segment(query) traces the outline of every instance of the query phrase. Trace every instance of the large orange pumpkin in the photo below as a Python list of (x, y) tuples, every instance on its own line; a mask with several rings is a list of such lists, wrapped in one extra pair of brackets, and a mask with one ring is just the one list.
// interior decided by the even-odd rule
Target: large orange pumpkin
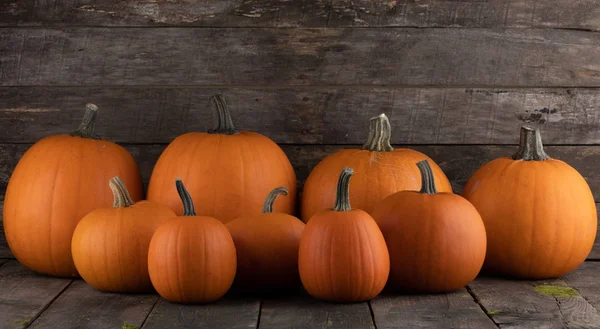
[(111, 178), (109, 184), (114, 196), (113, 208), (98, 208), (87, 214), (79, 223), (74, 232), (72, 242), (72, 252), (75, 265), (82, 278), (89, 284), (99, 290), (109, 292), (145, 292), (153, 290), (148, 273), (148, 248), (152, 237), (155, 231), (159, 226), (175, 216), (174, 212), (164, 205), (148, 201), (142, 201), (134, 203), (121, 178), (119, 176)]
[(368, 300), (378, 295), (384, 287), (388, 278), (390, 267), (388, 250), (383, 236), (376, 223), (370, 215), (363, 210), (350, 208), (349, 191), (350, 178), (354, 172), (349, 168), (344, 168), (339, 177), (334, 208), (322, 211), (314, 215), (307, 224), (300, 240), (299, 255), (299, 271), (302, 284), (309, 294), (316, 298), (329, 301), (342, 302), (354, 302)]
[(77, 224), (81, 218), (95, 208), (111, 206), (113, 198), (111, 191), (106, 183), (111, 177), (120, 176), (130, 189), (131, 195), (134, 202), (143, 198), (143, 190), (137, 165), (130, 154), (123, 148), (114, 143), (97, 139), (94, 133), (97, 106), (88, 103), (84, 117), (79, 129), (69, 135), (65, 134), (46, 137), (32, 146), (23, 156), (14, 170), (7, 188), (3, 212), (6, 237), (10, 248), (17, 259), (29, 269), (45, 274), (64, 277), (76, 277), (78, 274), (72, 259), (71, 250), (71, 238)]
[(488, 244), (484, 268), (497, 274), (526, 279), (538, 279), (558, 277), (572, 271), (584, 261), (592, 248), (596, 235), (597, 217), (594, 199), (589, 187), (583, 177), (573, 168), (562, 161), (550, 158), (544, 151), (539, 130), (522, 126), (519, 150), (512, 158), (507, 157), (496, 159), (482, 166), (470, 179), (464, 189), (463, 196), (473, 203), (483, 218), (487, 233)]
[(182, 206), (177, 198), (172, 182), (177, 176), (185, 181), (190, 193), (193, 197), (198, 214), (217, 218), (225, 223), (239, 217), (260, 214), (264, 196), (268, 194), (273, 186), (288, 186), (290, 197), (278, 200), (275, 204), (275, 212), (293, 213), (295, 209), (296, 191), (296, 177), (290, 162), (281, 148), (270, 139), (258, 133), (241, 131), (235, 129), (224, 98), (219, 94), (212, 98), (216, 105), (218, 121), (216, 128), (206, 133), (188, 133), (178, 137), (168, 146), (160, 157), (154, 169), (148, 188), (148, 199), (166, 204), (178, 214), (183, 212)]
[(373, 215), (385, 238), (390, 256), (390, 275), (387, 285), (394, 290), (402, 292), (437, 293), (453, 291), (463, 287), (473, 280), (481, 270), (486, 252), (486, 232), (481, 218), (474, 206), (461, 196), (450, 193), (437, 193), (434, 176), (427, 160), (423, 160), (416, 164), (422, 175), (422, 187), (420, 191), (401, 191), (389, 196), (376, 206)]
[(350, 201), (355, 209), (361, 209), (371, 214), (375, 205), (389, 195), (402, 190), (419, 190), (420, 186), (419, 172), (413, 164), (424, 159), (430, 161), (440, 192), (452, 192), (451, 185), (443, 172), (431, 159), (421, 152), (405, 148), (394, 149), (390, 144), (391, 132), (390, 122), (384, 113), (376, 117), (370, 119), (370, 129), (368, 139), (362, 149), (344, 149), (330, 155), (321, 161), (311, 172), (303, 188), (301, 211), (301, 217), (304, 222), (308, 221), (315, 213), (328, 208), (333, 204), (335, 196), (329, 192), (335, 189), (337, 174), (345, 167), (352, 167), (356, 172), (350, 187), (351, 192)]

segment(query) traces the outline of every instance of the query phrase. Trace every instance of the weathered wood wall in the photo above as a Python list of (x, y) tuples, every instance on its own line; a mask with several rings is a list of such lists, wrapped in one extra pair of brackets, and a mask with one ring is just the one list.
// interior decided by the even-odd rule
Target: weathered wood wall
[[(85, 102), (94, 102), (101, 108), (97, 130), (102, 137), (119, 142), (136, 156), (146, 182), (161, 151), (177, 135), (211, 126), (212, 114), (207, 97), (218, 91), (227, 95), (238, 127), (263, 133), (280, 143), (292, 160), (301, 183), (319, 160), (336, 149), (362, 144), (367, 128), (366, 119), (385, 111), (394, 125), (393, 143), (426, 152), (441, 165), (450, 178), (457, 193), (475, 169), (495, 157), (511, 154), (518, 140), (518, 128), (525, 123), (541, 128), (550, 155), (568, 161), (584, 175), (600, 203), (600, 175), (596, 174), (600, 156), (600, 4), (594, 0), (384, 0), (302, 0), (8, 0), (0, 4), (0, 199), (16, 162), (30, 145), (46, 135), (68, 131), (77, 125)], [(9, 255), (0, 232), (0, 258)], [(600, 259), (600, 244), (591, 257)]]

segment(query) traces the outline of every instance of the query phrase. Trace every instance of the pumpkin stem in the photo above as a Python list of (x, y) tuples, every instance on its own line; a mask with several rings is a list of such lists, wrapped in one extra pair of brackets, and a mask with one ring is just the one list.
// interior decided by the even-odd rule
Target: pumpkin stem
[(134, 204), (134, 202), (129, 193), (123, 180), (119, 176), (115, 176), (109, 180), (109, 186), (113, 194), (113, 207), (115, 208), (124, 207), (128, 207)]
[(422, 185), (421, 189), (419, 193), (424, 194), (436, 194), (437, 190), (435, 184), (435, 179), (430, 165), (427, 160), (422, 160), (416, 164), (419, 169), (421, 176)]
[(382, 112), (378, 117), (372, 117), (369, 121), (370, 126), (369, 131), (369, 135), (367, 141), (362, 148), (364, 150), (380, 152), (390, 152), (394, 150), (390, 143), (391, 135), (391, 125), (387, 116)]
[(279, 195), (282, 195), (287, 196), (288, 194), (288, 189), (282, 186), (281, 186), (272, 190), (268, 195), (265, 200), (264, 205), (263, 203), (262, 213), (272, 213), (273, 211), (274, 202)]
[(176, 179), (176, 187), (179, 195), (182, 201), (184, 209), (183, 216), (196, 216), (193, 201), (190, 195), (184, 185), (181, 179), (177, 178), (179, 179)]
[(84, 116), (77, 130), (70, 133), (71, 136), (76, 136), (84, 138), (89, 138), (96, 139), (95, 132), (95, 121), (98, 109), (98, 108), (95, 104), (87, 103), (86, 108)]
[(520, 135), (519, 150), (511, 157), (515, 160), (532, 161), (543, 161), (551, 158), (544, 152), (541, 136), (539, 129), (526, 126), (521, 127)]
[(218, 94), (211, 96), (211, 99), (215, 104), (217, 112), (217, 120), (215, 128), (208, 131), (211, 134), (225, 134), (230, 135), (240, 133), (235, 127), (232, 120), (230, 113), (228, 109), (226, 101), (223, 95)]
[(337, 187), (335, 204), (333, 210), (336, 211), (350, 211), (351, 209), (350, 201), (349, 190), (350, 179), (354, 173), (354, 170), (346, 166), (342, 171), (339, 177)]

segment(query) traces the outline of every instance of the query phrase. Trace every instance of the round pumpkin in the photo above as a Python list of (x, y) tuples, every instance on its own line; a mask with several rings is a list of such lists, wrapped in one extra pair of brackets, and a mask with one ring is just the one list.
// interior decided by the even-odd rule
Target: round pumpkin
[(71, 254), (71, 241), (74, 230), (81, 218), (94, 209), (102, 207), (110, 207), (113, 200), (112, 194), (106, 183), (111, 177), (120, 176), (130, 189), (132, 199), (136, 201), (143, 198), (143, 189), (137, 165), (130, 154), (123, 148), (112, 142), (97, 139), (94, 132), (97, 107), (88, 103), (82, 123), (77, 130), (70, 134), (56, 135), (47, 137), (34, 144), (22, 157), (13, 172), (7, 187), (3, 211), (4, 227), (8, 244), (15, 257), (26, 267), (40, 273), (63, 277), (74, 277), (78, 276)]
[(583, 262), (591, 250), (596, 236), (597, 224), (597, 216), (594, 199), (589, 187), (583, 177), (572, 167), (560, 160), (550, 158), (544, 151), (539, 129), (522, 126), (519, 149), (513, 156), (496, 159), (482, 166), (470, 179), (465, 187), (463, 194), (477, 209), (482, 216), (487, 233), (487, 253), (483, 269), (502, 275), (525, 279), (541, 279), (561, 276), (573, 270)]
[(151, 281), (158, 294), (168, 301), (182, 303), (206, 303), (215, 301), (222, 297), (232, 285), (236, 272), (236, 252), (234, 243), (230, 234), (224, 224), (215, 218), (196, 215), (193, 201), (181, 180), (177, 179), (176, 186), (184, 207), (183, 216), (175, 217), (158, 228), (151, 240), (148, 255), (148, 267)]
[(350, 205), (349, 190), (350, 178), (354, 172), (349, 168), (344, 168), (339, 177), (334, 208), (322, 211), (314, 215), (307, 224), (301, 237), (299, 251), (299, 271), (301, 280), (304, 287), (311, 296), (322, 300), (340, 302), (355, 302), (369, 300), (378, 295), (384, 287), (388, 278), (390, 267), (388, 250), (383, 236), (374, 219), (365, 211), (358, 209), (352, 209)]
[(226, 225), (235, 243), (237, 255), (237, 272), (234, 287), (242, 291), (266, 293), (276, 293), (288, 290), (299, 285), (298, 262), (298, 252), (300, 240), (305, 224), (297, 218), (285, 213), (273, 212), (273, 203), (279, 195), (288, 195), (288, 190), (284, 187), (278, 187), (271, 191), (265, 200), (262, 214), (235, 219)]
[(234, 126), (224, 98), (219, 94), (212, 98), (216, 105), (218, 119), (216, 128), (206, 133), (195, 132), (182, 135), (173, 140), (161, 155), (153, 171), (148, 188), (148, 200), (164, 203), (180, 215), (184, 209), (176, 196), (175, 189), (171, 183), (177, 176), (184, 180), (195, 202), (196, 211), (201, 215), (217, 218), (223, 222), (227, 222), (239, 217), (260, 214), (264, 196), (268, 194), (273, 186), (288, 186), (290, 197), (278, 200), (275, 204), (275, 211), (292, 214), (295, 208), (296, 192), (296, 177), (290, 161), (280, 147), (267, 137), (254, 132), (238, 131)]
[(486, 232), (481, 218), (474, 206), (461, 196), (451, 193), (437, 193), (434, 176), (427, 160), (423, 160), (416, 164), (422, 175), (421, 191), (401, 191), (388, 196), (375, 208), (373, 215), (385, 238), (390, 256), (390, 276), (387, 284), (394, 291), (416, 293), (437, 293), (453, 291), (463, 287), (473, 280), (481, 270), (486, 252)]
[(334, 201), (335, 195), (329, 192), (335, 189), (337, 174), (345, 167), (351, 167), (356, 171), (350, 187), (351, 191), (350, 200), (355, 209), (361, 209), (371, 214), (375, 205), (389, 195), (402, 190), (419, 190), (420, 186), (419, 172), (413, 164), (424, 159), (430, 161), (440, 192), (452, 192), (451, 185), (444, 173), (431, 159), (421, 152), (405, 148), (394, 149), (390, 144), (391, 128), (389, 120), (384, 113), (376, 117), (370, 119), (370, 127), (368, 139), (361, 149), (343, 149), (328, 156), (319, 163), (311, 172), (305, 183), (303, 190), (301, 208), (301, 219), (306, 222), (315, 214), (320, 211), (329, 208)]

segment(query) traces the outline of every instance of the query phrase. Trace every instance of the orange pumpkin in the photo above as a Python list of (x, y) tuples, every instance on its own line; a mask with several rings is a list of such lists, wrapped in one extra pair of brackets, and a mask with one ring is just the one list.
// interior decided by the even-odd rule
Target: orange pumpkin
[(597, 216), (594, 199), (589, 187), (583, 177), (573, 168), (562, 161), (550, 158), (544, 151), (539, 130), (522, 126), (519, 150), (512, 158), (506, 157), (496, 159), (482, 166), (470, 179), (464, 189), (463, 196), (473, 203), (483, 218), (487, 233), (487, 252), (484, 268), (497, 274), (526, 279), (541, 279), (561, 276), (575, 269), (584, 261), (591, 250), (596, 236), (597, 224)]
[(300, 240), (299, 255), (299, 271), (302, 284), (309, 294), (316, 298), (329, 301), (342, 302), (354, 302), (368, 300), (378, 295), (385, 286), (389, 273), (390, 267), (388, 250), (383, 236), (376, 223), (370, 215), (362, 210), (350, 208), (349, 191), (350, 178), (354, 172), (349, 168), (344, 168), (339, 177), (334, 208), (322, 211), (314, 215), (307, 224)]
[(260, 214), (264, 195), (268, 194), (272, 186), (289, 186), (290, 197), (278, 200), (275, 204), (275, 211), (293, 214), (295, 208), (296, 192), (296, 177), (290, 162), (281, 148), (270, 139), (258, 133), (241, 131), (235, 129), (224, 98), (218, 94), (211, 99), (216, 103), (218, 121), (216, 128), (206, 133), (188, 133), (178, 137), (168, 146), (158, 160), (151, 177), (148, 189), (148, 199), (166, 204), (179, 215), (183, 210), (171, 182), (178, 176), (185, 180), (190, 193), (194, 197), (196, 210), (201, 215), (214, 217), (226, 223), (238, 217)]
[(329, 207), (334, 201), (335, 195), (329, 192), (335, 188), (337, 174), (345, 167), (350, 167), (356, 169), (356, 174), (353, 179), (350, 187), (351, 191), (350, 200), (355, 209), (361, 209), (371, 214), (375, 205), (389, 195), (402, 190), (418, 190), (420, 186), (419, 171), (414, 167), (414, 163), (425, 159), (430, 161), (435, 177), (438, 182), (438, 187), (441, 192), (452, 192), (451, 185), (443, 172), (431, 159), (421, 152), (405, 148), (395, 149), (390, 145), (391, 131), (390, 123), (385, 113), (370, 119), (370, 129), (367, 142), (363, 145), (362, 149), (344, 149), (330, 155), (321, 161), (311, 172), (303, 188), (301, 211), (302, 220), (306, 222), (316, 213)]
[(150, 243), (148, 258), (148, 267), (151, 281), (157, 292), (165, 299), (172, 302), (185, 303), (208, 303), (219, 299), (228, 291), (232, 284), (236, 273), (236, 252), (234, 243), (230, 234), (224, 224), (215, 218), (196, 215), (193, 201), (180, 179), (176, 179), (176, 186), (184, 207), (183, 216), (177, 217), (160, 226), (155, 233)]
[(486, 232), (481, 218), (474, 206), (461, 196), (450, 193), (437, 193), (434, 176), (427, 160), (423, 160), (416, 164), (422, 176), (422, 187), (420, 191), (401, 191), (389, 196), (376, 206), (373, 215), (385, 238), (389, 250), (391, 267), (388, 286), (394, 290), (403, 292), (432, 293), (450, 292), (463, 287), (473, 280), (481, 270), (486, 252)]
[(123, 148), (114, 143), (97, 139), (94, 133), (97, 106), (88, 103), (81, 126), (74, 133), (46, 137), (32, 146), (23, 156), (16, 167), (9, 182), (6, 193), (3, 212), (5, 233), (10, 248), (17, 259), (26, 267), (37, 272), (54, 276), (69, 277), (78, 276), (71, 254), (71, 241), (73, 232), (80, 219), (92, 210), (101, 207), (109, 207), (112, 203), (112, 194), (106, 183), (111, 177), (120, 176), (129, 187), (133, 201), (143, 198), (143, 190), (137, 165), (130, 154)]
[(235, 219), (226, 225), (232, 236), (236, 247), (237, 257), (237, 271), (235, 287), (243, 291), (270, 293), (284, 291), (296, 286), (300, 283), (298, 271), (298, 252), (300, 240), (305, 224), (297, 218), (285, 213), (273, 213), (273, 204), (278, 195), (288, 195), (288, 190), (284, 187), (278, 187), (269, 193), (264, 203), (262, 214)]

